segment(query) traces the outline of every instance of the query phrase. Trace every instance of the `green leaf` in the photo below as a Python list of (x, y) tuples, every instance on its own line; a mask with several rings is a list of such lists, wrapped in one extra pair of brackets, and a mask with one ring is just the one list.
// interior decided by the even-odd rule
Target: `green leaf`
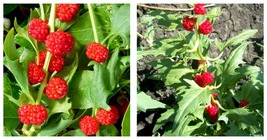
[(227, 130), (227, 132), (223, 133), (227, 136), (250, 136), (243, 130), (238, 129), (238, 125), (237, 127), (234, 123), (230, 122), (231, 123), (227, 126), (231, 129)]
[(243, 55), (243, 54), (248, 44), (246, 41), (245, 43), (243, 43), (239, 45), (235, 46), (236, 47), (232, 50), (224, 64), (223, 68), (223, 72), (229, 75), (231, 74), (235, 74), (236, 73), (235, 71), (237, 67), (238, 69), (239, 65), (240, 64), (245, 62), (242, 61)]
[(161, 114), (160, 118), (158, 118), (155, 124), (152, 132), (154, 133), (165, 124), (170, 121), (174, 120), (175, 114), (173, 113), (175, 113), (174, 109), (168, 109), (167, 111)]
[(130, 136), (130, 103), (127, 108), (123, 117), (122, 124), (121, 135), (124, 136)]
[(50, 110), (49, 114), (50, 116), (56, 113), (64, 113), (70, 115), (69, 112), (70, 108), (71, 110), (72, 104), (68, 102), (69, 98), (68, 97), (64, 97), (63, 99), (52, 101), (50, 101), (48, 107), (49, 105)]
[(94, 78), (94, 71), (84, 70), (82, 71), (77, 71), (74, 75), (69, 85), (69, 90), (68, 95), (70, 98), (71, 103), (72, 101), (72, 107), (76, 109), (87, 109), (93, 107), (93, 104), (90, 95), (88, 94), (90, 90), (91, 85)]
[(18, 59), (19, 57), (19, 55), (16, 49), (14, 37), (14, 28), (11, 28), (6, 37), (4, 43), (4, 51), (6, 56), (9, 57), (10, 60), (13, 61)]
[(71, 130), (63, 134), (63, 136), (87, 136), (80, 130), (82, 129), (77, 129), (75, 130)]
[(23, 47), (22, 50), (22, 52), (19, 58), (19, 62), (24, 64), (28, 64), (29, 62), (34, 60), (35, 56), (35, 52), (26, 48), (27, 47)]
[(107, 70), (108, 74), (105, 76), (109, 76), (109, 84), (108, 88), (110, 91), (114, 89), (116, 86), (118, 81), (117, 72), (119, 68), (118, 64), (119, 65), (118, 61), (119, 63), (119, 48), (116, 48), (112, 54), (111, 58), (110, 58), (108, 63), (107, 66)]
[(19, 4), (4, 4), (4, 15), (6, 15), (13, 11), (16, 7), (18, 7)]
[(148, 95), (143, 92), (141, 92), (137, 94), (137, 110), (139, 110), (143, 112), (147, 112), (145, 111), (149, 109), (164, 108), (167, 108), (167, 105), (158, 101), (154, 100)]
[(221, 7), (215, 7), (213, 8), (207, 12), (207, 17), (212, 18), (216, 18), (220, 16), (221, 14)]
[(236, 45), (243, 42), (251, 37), (256, 34), (258, 30), (256, 29), (251, 30), (253, 29), (249, 30), (243, 30), (241, 33), (227, 41), (224, 45), (224, 47), (219, 50), (221, 51), (225, 49), (225, 48), (229, 46)]
[(100, 129), (100, 135), (103, 136), (117, 136), (119, 132), (118, 132), (117, 128), (113, 125), (103, 126), (101, 124)]
[(191, 113), (202, 104), (206, 104), (209, 103), (210, 99), (210, 94), (214, 91), (207, 90), (209, 89), (202, 88), (196, 87), (198, 88), (191, 87), (190, 89), (186, 89), (185, 92), (182, 96), (182, 100), (178, 102), (179, 107), (176, 114), (173, 125), (172, 129), (174, 133), (179, 134), (181, 130), (181, 128), (182, 120), (190, 113)]

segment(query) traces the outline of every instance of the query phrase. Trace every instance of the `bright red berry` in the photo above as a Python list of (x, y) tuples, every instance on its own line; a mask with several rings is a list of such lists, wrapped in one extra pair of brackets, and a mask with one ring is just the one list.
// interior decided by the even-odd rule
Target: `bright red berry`
[(243, 107), (249, 104), (249, 102), (245, 99), (241, 100), (241, 102), (239, 103), (239, 107)]
[(194, 9), (194, 13), (198, 15), (202, 15), (206, 14), (206, 10), (205, 6), (204, 8), (205, 4), (196, 4)]
[(208, 113), (212, 122), (216, 122), (218, 119), (218, 108), (216, 104), (211, 104), (211, 105), (206, 107), (205, 109), (207, 113)]
[(43, 81), (46, 75), (42, 68), (43, 67), (38, 66), (36, 63), (32, 62), (30, 62), (28, 68), (28, 81), (31, 85), (35, 84), (40, 83)]
[(190, 31), (193, 30), (195, 21), (195, 18), (189, 18), (187, 15), (185, 18), (184, 16), (183, 22), (183, 26), (186, 30)]
[(56, 17), (60, 19), (61, 21), (65, 21), (67, 22), (72, 21), (73, 17), (75, 16), (79, 9), (79, 5), (77, 4), (58, 4), (56, 10)]
[(109, 55), (109, 50), (104, 46), (98, 43), (94, 42), (90, 43), (89, 43), (86, 48), (86, 55), (88, 58), (93, 60), (99, 63), (101, 62), (105, 62)]
[(93, 118), (90, 116), (85, 115), (80, 119), (79, 124), (79, 126), (82, 132), (88, 136), (96, 134), (99, 130), (99, 125), (98, 121), (94, 118)]
[[(60, 55), (52, 55), (48, 69), (49, 72), (52, 73), (55, 71), (57, 71), (58, 74), (62, 69), (63, 68), (65, 63), (65, 59)], [(40, 51), (39, 54), (39, 66), (42, 67), (43, 67), (46, 57), (47, 51)], [(35, 57), (35, 62), (38, 63), (36, 62), (37, 60)]]
[(214, 99), (215, 98), (217, 97), (217, 93), (213, 93), (212, 95)]
[(31, 125), (29, 124), (39, 125), (43, 124), (47, 118), (48, 115), (47, 112), (46, 108), (42, 105), (36, 105), (26, 104), (22, 106), (18, 109), (19, 120), (24, 124)]
[(203, 22), (199, 27), (200, 34), (201, 33), (205, 35), (208, 35), (212, 30), (212, 24), (207, 20)]
[(46, 87), (45, 88), (44, 93), (46, 94), (49, 99), (54, 100), (63, 98), (68, 92), (68, 86), (65, 80), (58, 77), (52, 77), (54, 78), (50, 79)]
[(56, 32), (53, 32), (48, 35), (45, 42), (46, 47), (47, 51), (48, 51), (54, 55), (64, 55), (71, 51), (72, 48), (74, 43), (74, 40), (71, 34), (67, 32), (65, 32), (61, 30), (57, 30)]
[(194, 77), (194, 81), (201, 87), (204, 87), (209, 84), (213, 83), (214, 79), (214, 75), (212, 73), (208, 72), (203, 72), (205, 73), (200, 74), (202, 75), (198, 74)]
[(97, 121), (103, 125), (108, 126), (106, 125), (115, 124), (119, 118), (119, 112), (116, 106), (110, 106), (111, 109), (108, 111), (102, 108), (100, 108), (97, 112), (96, 117)]
[(28, 26), (28, 31), (29, 35), (30, 35), (35, 39), (40, 42), (45, 42), (47, 35), (48, 37), (49, 32), (49, 28), (47, 24), (48, 23), (47, 19), (46, 21), (44, 21), (40, 19), (33, 18), (30, 22)]

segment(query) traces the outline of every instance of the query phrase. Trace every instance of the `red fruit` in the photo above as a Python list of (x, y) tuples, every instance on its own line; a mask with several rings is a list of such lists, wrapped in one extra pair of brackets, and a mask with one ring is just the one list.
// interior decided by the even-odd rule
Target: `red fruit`
[(89, 43), (86, 48), (86, 55), (88, 58), (93, 60), (99, 63), (101, 62), (105, 62), (109, 55), (109, 50), (104, 46), (98, 43), (94, 42), (90, 43)]
[(47, 19), (46, 21), (44, 21), (40, 19), (33, 18), (30, 22), (28, 26), (28, 31), (29, 35), (30, 35), (35, 39), (40, 42), (45, 42), (46, 38), (49, 33), (49, 28), (47, 24), (48, 23)]
[(59, 99), (63, 98), (68, 92), (68, 86), (65, 80), (58, 77), (53, 77), (48, 83), (44, 91), (44, 92), (47, 96), (48, 98), (52, 100)]
[(29, 125), (31, 124), (38, 125), (39, 125), (43, 124), (47, 118), (48, 115), (47, 112), (46, 108), (42, 105), (36, 105), (26, 104), (22, 106), (18, 109), (19, 120), (24, 124)]
[(40, 68), (36, 63), (32, 62), (30, 62), (28, 68), (28, 81), (31, 85), (39, 83), (41, 83), (44, 79), (46, 75), (41, 66)]
[[(63, 68), (65, 63), (65, 59), (60, 55), (52, 55), (51, 60), (50, 58), (50, 63), (48, 69), (49, 72), (52, 73), (55, 71), (57, 71), (58, 74), (62, 69)], [(47, 51), (40, 51), (39, 54), (39, 66), (42, 67), (43, 67), (44, 63), (45, 63), (46, 55)], [(35, 57), (35, 61), (37, 64), (37, 60)]]
[(183, 26), (186, 30), (190, 31), (193, 30), (195, 21), (195, 18), (190, 18), (186, 16), (185, 18), (184, 16), (183, 22)]
[(79, 9), (79, 5), (77, 4), (58, 4), (56, 10), (56, 17), (60, 19), (61, 21), (65, 21), (67, 22), (72, 21), (73, 17), (75, 16)]
[(239, 103), (239, 107), (243, 107), (249, 104), (249, 102), (245, 99), (241, 100), (241, 102)]
[(100, 108), (97, 112), (96, 117), (97, 121), (103, 125), (105, 125), (106, 126), (111, 124), (115, 124), (119, 118), (119, 113), (117, 108), (115, 107), (117, 106), (110, 106), (111, 109), (108, 111), (102, 108)]
[(99, 130), (99, 124), (97, 120), (96, 119), (86, 115), (85, 115), (80, 119), (79, 124), (79, 126), (82, 132), (88, 136), (96, 134)]
[(198, 74), (194, 77), (194, 81), (201, 87), (204, 87), (209, 84), (211, 84), (214, 80), (214, 75), (212, 73), (208, 72), (205, 72), (200, 75)]
[(194, 13), (198, 15), (202, 15), (206, 14), (206, 10), (205, 6), (204, 8), (205, 4), (196, 4), (194, 9)]
[(203, 22), (199, 27), (200, 34), (201, 33), (205, 35), (209, 34), (212, 30), (212, 24), (207, 20)]
[(66, 54), (71, 51), (72, 48), (74, 43), (74, 40), (71, 34), (67, 32), (65, 32), (61, 30), (57, 30), (56, 32), (53, 32), (48, 35), (45, 42), (46, 47), (47, 51), (48, 51), (54, 55), (62, 55)]
[(213, 93), (212, 95), (214, 99), (215, 98), (217, 97), (217, 93)]
[(218, 108), (216, 104), (211, 104), (211, 105), (206, 107), (205, 109), (207, 113), (208, 113), (212, 122), (216, 122), (218, 119)]

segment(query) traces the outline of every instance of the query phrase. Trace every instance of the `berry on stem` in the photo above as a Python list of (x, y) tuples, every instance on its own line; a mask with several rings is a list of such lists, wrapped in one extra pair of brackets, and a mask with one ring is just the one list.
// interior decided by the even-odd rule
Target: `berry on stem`
[(212, 104), (211, 102), (211, 105), (207, 106), (205, 109), (207, 113), (208, 113), (212, 122), (216, 122), (218, 119), (218, 108), (216, 104)]
[(90, 116), (85, 115), (80, 119), (79, 124), (79, 126), (82, 132), (88, 136), (95, 135), (99, 130), (99, 125), (98, 121), (94, 118), (93, 118)]
[(249, 102), (245, 99), (244, 99), (240, 101), (239, 106), (239, 107), (243, 107), (249, 104)]
[(212, 30), (212, 24), (207, 20), (206, 20), (201, 24), (199, 25), (199, 29), (200, 33), (204, 34), (205, 35), (211, 34), (210, 33)]
[(49, 99), (54, 100), (63, 98), (68, 92), (68, 86), (65, 80), (58, 77), (54, 77), (50, 80), (49, 81), (44, 90), (44, 92), (47, 96)]
[(29, 35), (30, 35), (35, 39), (40, 42), (45, 42), (47, 35), (48, 37), (49, 31), (48, 23), (47, 19), (46, 21), (44, 21), (40, 19), (33, 18), (30, 22), (28, 26), (28, 31)]
[(79, 4), (58, 4), (56, 10), (56, 17), (60, 19), (61, 21), (65, 21), (68, 22), (72, 21), (74, 16), (75, 16), (79, 9)]
[(24, 124), (28, 125), (32, 124), (36, 125), (40, 125), (44, 123), (48, 116), (46, 108), (42, 105), (34, 105), (30, 104), (26, 104), (22, 106), (18, 109), (19, 120)]
[(71, 51), (72, 48), (74, 43), (74, 40), (71, 34), (67, 32), (65, 32), (61, 30), (57, 30), (56, 32), (53, 32), (48, 35), (46, 39), (45, 44), (47, 51), (48, 51), (54, 55), (64, 55)]
[[(62, 69), (63, 68), (65, 63), (65, 59), (60, 55), (52, 55), (49, 65), (48, 70), (50, 73), (54, 73), (52, 72), (57, 71), (58, 74)], [(42, 67), (43, 67), (46, 57), (47, 51), (40, 51), (39, 54), (39, 66)], [(37, 61), (36, 57), (35, 60), (36, 61)]]
[(86, 48), (86, 55), (88, 58), (93, 60), (99, 63), (104, 62), (105, 62), (109, 55), (109, 50), (104, 46), (99, 43), (95, 42), (91, 42), (93, 43), (89, 43)]
[(105, 125), (106, 126), (111, 124), (115, 124), (119, 118), (119, 112), (116, 106), (114, 106), (110, 105), (110, 108), (112, 108), (108, 111), (102, 108), (101, 108), (97, 111), (96, 116), (97, 121), (103, 125)]
[(185, 18), (184, 16), (183, 22), (183, 26), (186, 30), (190, 31), (194, 29), (195, 18), (189, 18), (187, 15)]
[(42, 67), (38, 66), (36, 63), (32, 62), (30, 62), (28, 68), (28, 81), (31, 85), (39, 83), (41, 83), (44, 79), (46, 75), (47, 74), (43, 71)]
[(214, 79), (214, 75), (212, 73), (208, 72), (205, 72), (201, 74), (197, 74), (194, 78), (194, 80), (200, 87), (204, 87), (209, 84), (213, 83)]
[(202, 15), (206, 14), (206, 10), (205, 6), (204, 8), (205, 4), (196, 4), (194, 9), (194, 13), (198, 15)]

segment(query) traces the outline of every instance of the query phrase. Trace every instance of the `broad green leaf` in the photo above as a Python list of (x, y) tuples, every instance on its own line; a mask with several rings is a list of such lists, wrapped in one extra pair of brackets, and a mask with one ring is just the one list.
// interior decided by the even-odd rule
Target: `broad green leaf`
[(220, 16), (221, 14), (221, 7), (215, 7), (213, 8), (207, 12), (207, 17), (212, 18), (216, 18)]
[(224, 73), (228, 74), (232, 74), (236, 73), (235, 71), (239, 66), (237, 65), (244, 63), (242, 60), (243, 56), (243, 54), (248, 44), (249, 43), (245, 42), (241, 44), (236, 46), (235, 47), (231, 52), (228, 57), (224, 64), (223, 71)]
[(107, 103), (107, 97), (113, 93), (109, 90), (108, 91), (108, 86), (107, 75), (106, 69), (102, 64), (96, 63), (94, 65), (94, 75), (92, 83), (88, 93), (91, 99), (93, 106), (93, 107), (98, 108), (103, 108), (107, 110), (109, 110), (110, 107), (109, 106)]
[(192, 126), (188, 125), (184, 128), (184, 130), (182, 134), (182, 136), (198, 136), (205, 135), (206, 132), (207, 134), (207, 130), (209, 126), (205, 123), (201, 122), (197, 123), (197, 124)]
[(175, 113), (174, 109), (168, 109), (167, 111), (161, 114), (160, 118), (158, 118), (155, 124), (152, 132), (154, 133), (165, 124), (170, 121), (174, 120), (175, 114), (173, 113)]
[(6, 56), (9, 57), (10, 60), (13, 61), (18, 59), (19, 57), (19, 55), (16, 49), (14, 37), (14, 28), (10, 29), (10, 30), (7, 35), (4, 42), (4, 51)]
[(123, 117), (122, 124), (121, 135), (124, 136), (130, 136), (130, 104), (129, 104), (126, 111), (125, 112), (125, 113)]
[(100, 127), (100, 135), (103, 136), (117, 136), (119, 132), (118, 132), (117, 128), (113, 125), (103, 126), (102, 124)]
[(80, 130), (82, 129), (77, 129), (75, 130), (71, 130), (63, 134), (63, 136), (87, 136)]
[(63, 99), (52, 101), (50, 101), (49, 106), (50, 110), (49, 115), (50, 113), (50, 116), (56, 113), (63, 113), (71, 115), (69, 113), (70, 108), (71, 110), (72, 104), (67, 101), (69, 101), (69, 97), (64, 97)]
[(258, 30), (256, 29), (252, 29), (250, 30), (243, 30), (241, 33), (234, 37), (230, 39), (225, 43), (223, 48), (220, 49), (220, 51), (224, 50), (225, 48), (229, 46), (236, 45), (245, 41), (257, 33)]
[(22, 49), (22, 53), (20, 54), (19, 61), (20, 63), (27, 64), (31, 61), (33, 61), (35, 57), (35, 52), (26, 48), (27, 47), (23, 47)]
[(108, 88), (109, 90), (113, 90), (116, 86), (118, 81), (117, 72), (119, 68), (118, 64), (119, 65), (118, 61), (119, 63), (119, 48), (116, 48), (113, 52), (111, 58), (110, 58), (108, 63), (107, 66), (107, 73), (109, 74), (105, 75), (110, 77), (108, 77), (109, 79), (108, 83), (109, 82)]
[(90, 90), (91, 85), (94, 78), (94, 71), (84, 70), (82, 71), (77, 71), (74, 75), (69, 85), (69, 90), (68, 95), (70, 98), (71, 103), (72, 101), (72, 108), (79, 109), (87, 109), (93, 107), (93, 103), (92, 103), (90, 95), (88, 94)]
[(172, 128), (173, 132), (178, 133), (180, 132), (182, 120), (190, 113), (191, 113), (202, 104), (206, 104), (209, 103), (210, 99), (210, 95), (213, 91), (203, 88), (195, 88), (191, 87), (190, 89), (186, 89), (184, 94), (182, 96), (182, 100), (178, 102), (178, 106), (179, 106), (176, 112), (176, 114)]
[(146, 110), (151, 109), (162, 108), (166, 108), (169, 107), (165, 104), (160, 102), (153, 99), (148, 95), (143, 92), (141, 92), (137, 94), (137, 110), (144, 112), (146, 112)]
[(223, 133), (227, 136), (250, 136), (243, 130), (238, 129), (238, 125), (237, 127), (234, 123), (230, 122), (229, 126), (228, 124), (229, 130), (228, 128), (227, 132)]

